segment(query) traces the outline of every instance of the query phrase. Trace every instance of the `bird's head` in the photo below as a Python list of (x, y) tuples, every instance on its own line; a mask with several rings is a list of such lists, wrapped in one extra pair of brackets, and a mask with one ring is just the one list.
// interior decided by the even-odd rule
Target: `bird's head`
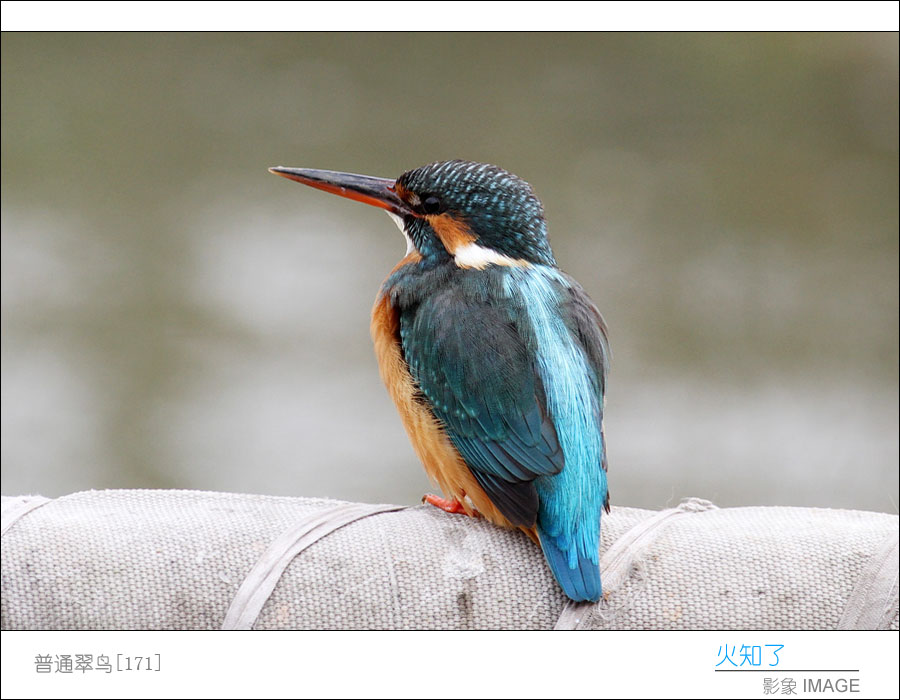
[(548, 241), (542, 205), (526, 181), (494, 165), (457, 160), (433, 163), (408, 171), (395, 180), (322, 170), (276, 167), (271, 172), (313, 187), (386, 209), (407, 237), (409, 253), (417, 253), (428, 262), (452, 261), (463, 268), (483, 268), (491, 264), (517, 266), (536, 264), (556, 265)]

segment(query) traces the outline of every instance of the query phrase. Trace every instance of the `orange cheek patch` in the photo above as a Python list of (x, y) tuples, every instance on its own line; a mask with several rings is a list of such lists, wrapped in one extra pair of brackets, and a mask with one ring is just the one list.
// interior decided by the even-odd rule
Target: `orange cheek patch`
[(447, 213), (436, 215), (427, 215), (425, 218), (437, 235), (445, 248), (451, 255), (455, 255), (457, 249), (461, 247), (475, 242), (476, 238), (466, 223), (462, 220), (453, 218)]

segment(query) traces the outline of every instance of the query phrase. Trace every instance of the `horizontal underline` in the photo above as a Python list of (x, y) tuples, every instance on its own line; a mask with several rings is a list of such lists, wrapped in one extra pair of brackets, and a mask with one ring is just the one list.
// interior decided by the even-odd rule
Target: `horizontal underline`
[(859, 669), (782, 669), (774, 667), (762, 669), (714, 669), (715, 672), (769, 672), (792, 673), (806, 672), (819, 673), (859, 673)]

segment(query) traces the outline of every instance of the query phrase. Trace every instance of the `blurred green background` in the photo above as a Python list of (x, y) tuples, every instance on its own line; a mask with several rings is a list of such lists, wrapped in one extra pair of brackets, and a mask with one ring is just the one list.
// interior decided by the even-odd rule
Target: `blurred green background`
[(396, 227), (378, 211), (275, 178), (265, 168), (278, 164), (392, 176), (435, 159), (460, 158), (497, 163), (530, 181), (545, 203), (553, 247), (562, 267), (579, 279), (607, 318), (614, 356), (606, 413), (612, 504), (660, 508), (687, 496), (706, 496), (721, 505), (785, 504), (898, 511), (898, 34), (2, 34), (2, 492), (54, 496), (89, 488), (185, 488), (414, 503), (430, 488), (378, 376), (368, 334), (368, 313), (380, 282), (405, 249)]

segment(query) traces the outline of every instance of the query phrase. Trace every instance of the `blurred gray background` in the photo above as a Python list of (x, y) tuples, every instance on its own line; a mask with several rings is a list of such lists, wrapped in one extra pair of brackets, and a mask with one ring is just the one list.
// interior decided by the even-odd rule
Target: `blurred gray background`
[(562, 267), (579, 279), (607, 318), (614, 355), (606, 413), (612, 503), (661, 509), (685, 496), (703, 496), (723, 505), (801, 505), (898, 511), (898, 38), (896, 34), (13, 34), (2, 34), (2, 492), (54, 496), (89, 488), (187, 488), (415, 504), (430, 487), (376, 372), (367, 319), (377, 288), (405, 248), (399, 232), (381, 212), (279, 179), (265, 172), (272, 165), (326, 168), (390, 177), (433, 160), (460, 158), (497, 163), (531, 181), (545, 204), (554, 249)]

